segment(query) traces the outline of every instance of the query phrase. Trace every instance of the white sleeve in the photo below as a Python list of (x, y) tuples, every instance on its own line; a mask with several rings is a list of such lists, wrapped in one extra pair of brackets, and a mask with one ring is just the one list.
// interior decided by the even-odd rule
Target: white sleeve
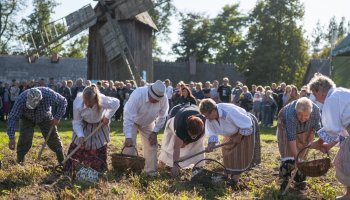
[(73, 130), (79, 138), (80, 137), (84, 137), (83, 126), (83, 124), (81, 114), (81, 109), (83, 105), (83, 100), (82, 96), (77, 96), (73, 103), (73, 118), (72, 122)]
[(134, 120), (137, 116), (138, 111), (140, 107), (140, 95), (138, 90), (135, 90), (130, 96), (127, 102), (124, 107), (123, 118), (123, 130), (126, 138), (132, 138), (132, 128), (134, 124)]
[(207, 120), (206, 119), (205, 128), (205, 134), (208, 138), (208, 142), (213, 142), (217, 143), (218, 141), (218, 135), (216, 134), (219, 134), (215, 132), (213, 126), (212, 128), (213, 124), (212, 123)]
[(158, 133), (160, 129), (161, 129), (164, 124), (165, 123), (169, 108), (168, 101), (168, 99), (163, 97), (160, 102), (160, 105), (161, 109), (158, 116), (156, 120), (155, 126), (153, 130), (154, 132)]
[(117, 98), (105, 96), (106, 95), (101, 95), (102, 102), (102, 106), (104, 110), (105, 108), (105, 112), (104, 116), (109, 119), (111, 119), (119, 107), (120, 106), (120, 102)]
[(236, 125), (239, 129), (249, 129), (253, 126), (251, 118), (249, 117), (245, 111), (243, 112), (239, 112), (241, 111), (237, 109), (233, 109), (228, 112), (229, 121), (230, 121)]
[(322, 112), (322, 123), (324, 131), (328, 134), (333, 137), (338, 136), (342, 131), (343, 127), (341, 121), (341, 113), (340, 109), (339, 100), (338, 98), (331, 98), (333, 99), (329, 99), (326, 104), (323, 105)]

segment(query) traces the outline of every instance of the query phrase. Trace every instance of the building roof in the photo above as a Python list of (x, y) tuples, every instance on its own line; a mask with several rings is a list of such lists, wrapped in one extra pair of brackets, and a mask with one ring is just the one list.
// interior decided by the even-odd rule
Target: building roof
[(156, 26), (148, 12), (147, 11), (142, 13), (141, 13), (135, 16), (135, 19), (140, 22), (146, 25), (147, 25), (155, 30), (157, 30), (158, 32), (158, 30), (157, 26)]
[(330, 77), (331, 67), (331, 60), (329, 59), (312, 59), (309, 64), (304, 77), (303, 84), (304, 85), (306, 85), (311, 79), (314, 75), (316, 73), (320, 73), (322, 74)]
[(333, 57), (336, 56), (341, 56), (350, 55), (350, 34), (348, 34), (332, 51), (332, 55)]
[[(158, 31), (158, 29), (151, 17), (147, 11), (153, 7), (153, 5), (152, 1), (148, 0), (140, 0), (137, 2), (126, 2), (125, 4), (121, 4), (120, 6), (115, 8), (114, 11), (115, 17), (119, 20), (131, 20), (133, 19), (153, 29)], [(109, 5), (121, 0), (108, 0), (105, 2)], [(99, 2), (95, 7), (94, 9), (99, 11), (101, 6)]]

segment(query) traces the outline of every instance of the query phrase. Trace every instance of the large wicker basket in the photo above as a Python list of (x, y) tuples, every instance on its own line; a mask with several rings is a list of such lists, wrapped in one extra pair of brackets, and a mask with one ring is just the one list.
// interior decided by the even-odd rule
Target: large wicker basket
[[(329, 157), (329, 155), (327, 152), (327, 157), (325, 158), (311, 160), (307, 161), (297, 162), (297, 167), (300, 172), (305, 175), (311, 177), (317, 177), (322, 176), (327, 173), (329, 169), (331, 166), (331, 161)], [(297, 161), (299, 160), (298, 158), (303, 151), (311, 147), (309, 145), (300, 150), (297, 156)]]
[(132, 172), (139, 173), (140, 173), (144, 167), (145, 163), (145, 159), (144, 158), (139, 156), (136, 147), (135, 149), (137, 153), (137, 155), (130, 155), (124, 154), (122, 153), (125, 147), (124, 146), (120, 154), (118, 153), (113, 154), (111, 155), (112, 159), (112, 165), (115, 170), (120, 171), (127, 171), (129, 168)]

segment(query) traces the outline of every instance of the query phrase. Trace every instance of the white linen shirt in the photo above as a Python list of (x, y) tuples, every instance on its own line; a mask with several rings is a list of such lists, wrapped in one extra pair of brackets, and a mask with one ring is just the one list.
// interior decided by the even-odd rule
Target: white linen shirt
[[(329, 142), (336, 140), (340, 136), (347, 137), (349, 135), (346, 129), (350, 124), (350, 90), (343, 88), (335, 88), (330, 90), (327, 94), (322, 110), (322, 123), (323, 127), (318, 133), (319, 135), (324, 141)], [(330, 136), (331, 138), (327, 137), (326, 135)]]
[(143, 87), (140, 87), (133, 91), (131, 95), (124, 108), (124, 113), (123, 130), (126, 138), (132, 138), (132, 127), (136, 124), (142, 127), (150, 125), (151, 123), (155, 123), (155, 128), (154, 126), (153, 132), (158, 132), (165, 123), (167, 114), (169, 109), (168, 100), (166, 96), (162, 97), (160, 101), (156, 103), (149, 102), (148, 91), (148, 87), (147, 86)]
[(252, 120), (244, 109), (233, 104), (227, 103), (219, 103), (218, 105), (217, 103), (217, 108), (219, 116), (218, 120), (207, 120), (205, 124), (205, 133), (207, 137), (218, 136), (218, 135), (229, 136), (233, 135), (238, 132), (239, 132), (240, 129), (251, 129), (253, 124), (252, 125)]
[(109, 97), (106, 96), (102, 94), (100, 94), (101, 102), (101, 108), (99, 113), (97, 110), (97, 106), (95, 105), (91, 108), (87, 107), (84, 103), (83, 98), (83, 96), (81, 92), (76, 98), (73, 103), (73, 122), (72, 120), (73, 128), (74, 132), (76, 133), (78, 137), (84, 137), (83, 126), (83, 121), (87, 122), (88, 123), (99, 123), (102, 119), (104, 117), (111, 119), (119, 107), (120, 106), (120, 102), (117, 98)]

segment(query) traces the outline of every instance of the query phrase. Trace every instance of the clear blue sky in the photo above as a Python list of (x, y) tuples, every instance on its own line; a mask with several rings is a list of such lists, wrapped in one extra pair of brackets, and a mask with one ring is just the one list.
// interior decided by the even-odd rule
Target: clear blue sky
[[(309, 35), (319, 19), (322, 24), (327, 26), (329, 21), (332, 16), (336, 16), (338, 23), (343, 15), (349, 22), (350, 18), (350, 0), (301, 0), (305, 6), (304, 26), (307, 36)], [(255, 7), (256, 0), (239, 0), (241, 1), (233, 0), (172, 0), (179, 11), (184, 11), (205, 12), (211, 17), (212, 17), (219, 13), (221, 9), (224, 5), (240, 2), (240, 8), (243, 13), (247, 13)], [(96, 1), (90, 0), (58, 0), (60, 3), (53, 18), (56, 19), (63, 17), (85, 5), (90, 3), (95, 6)], [(171, 28), (170, 41), (161, 44), (167, 53), (171, 53), (171, 45), (176, 42), (177, 42), (178, 38), (179, 23), (175, 18), (171, 18), (172, 23)], [(165, 54), (163, 58), (172, 59), (173, 57)], [(30, 12), (30, 5), (27, 11)]]

